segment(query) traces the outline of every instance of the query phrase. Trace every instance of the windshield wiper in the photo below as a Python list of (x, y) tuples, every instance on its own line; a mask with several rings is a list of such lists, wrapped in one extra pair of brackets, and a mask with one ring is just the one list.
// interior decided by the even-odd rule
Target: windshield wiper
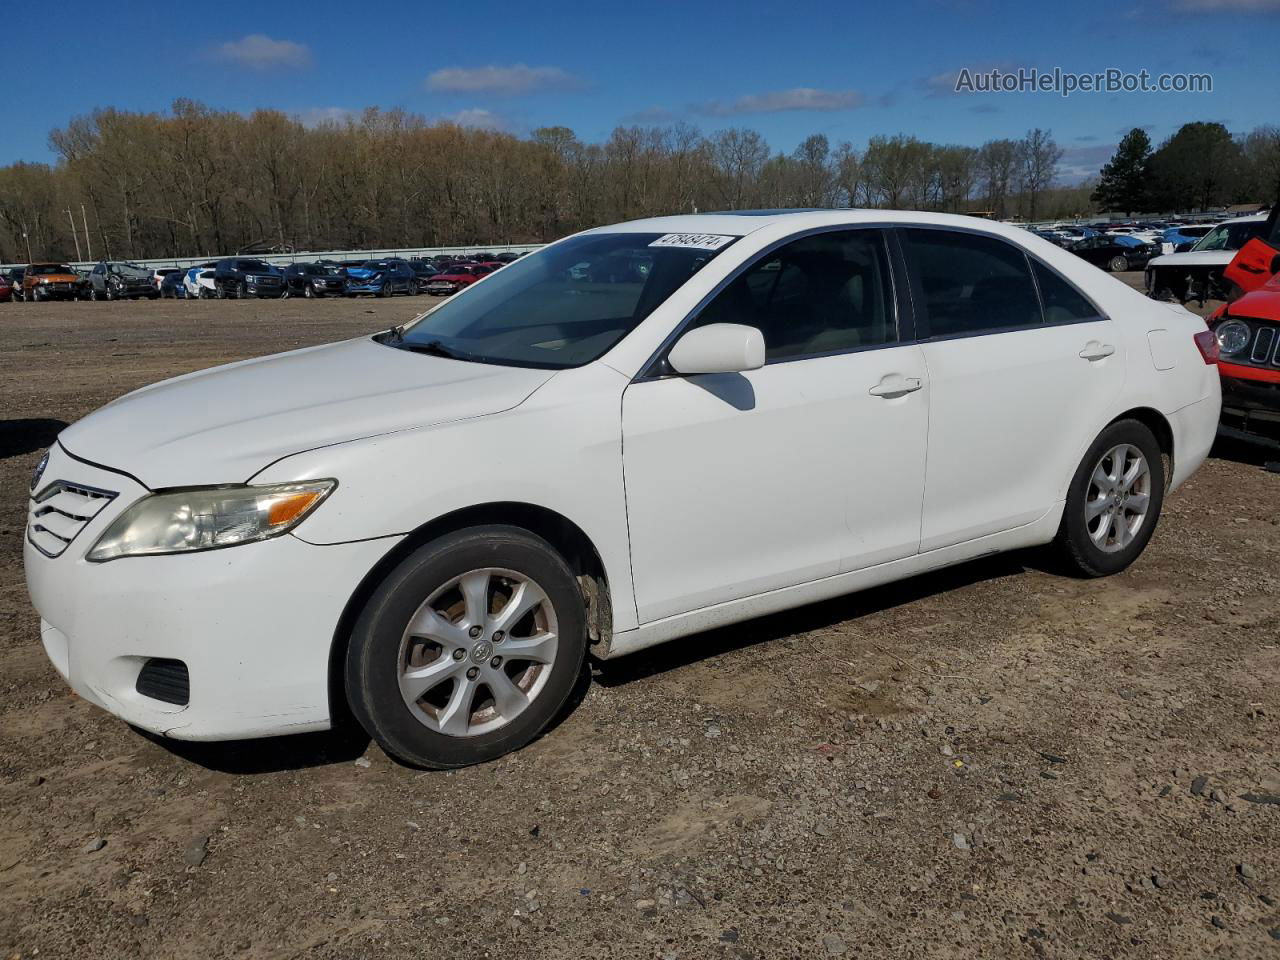
[(409, 342), (404, 340), (401, 332), (399, 339), (394, 341), (390, 340), (386, 341), (400, 349), (451, 359), (465, 361), (475, 361), (471, 356), (453, 350), (438, 340), (433, 340), (422, 343)]

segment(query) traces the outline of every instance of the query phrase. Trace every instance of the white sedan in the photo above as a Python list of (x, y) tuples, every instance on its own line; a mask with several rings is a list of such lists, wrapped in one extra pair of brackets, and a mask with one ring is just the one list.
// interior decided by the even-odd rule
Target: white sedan
[(451, 767), (492, 759), (533, 739), (564, 705), (589, 653), (604, 658), (1004, 550), (1052, 543), (1070, 566), (1089, 577), (1117, 573), (1135, 561), (1155, 531), (1163, 502), (1207, 457), (1221, 408), (1215, 344), (1202, 321), (1180, 307), (1153, 302), (1071, 254), (1016, 227), (949, 215), (850, 210), (668, 217), (605, 227), (571, 236), (492, 274), (405, 328), (190, 374), (128, 394), (64, 431), (33, 478), (24, 562), (48, 657), (79, 694), (133, 724), (175, 739), (227, 739), (324, 729), (349, 710), (390, 755), (420, 767)]
[(183, 282), (184, 288), (187, 298), (202, 299), (214, 298), (216, 291), (214, 280), (214, 269), (195, 267), (187, 270)]

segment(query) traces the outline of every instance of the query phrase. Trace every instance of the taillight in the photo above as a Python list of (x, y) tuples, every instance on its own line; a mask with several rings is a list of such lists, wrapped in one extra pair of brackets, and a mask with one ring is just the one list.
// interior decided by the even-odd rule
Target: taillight
[(1219, 360), (1219, 347), (1217, 339), (1212, 330), (1207, 329), (1194, 334), (1193, 338), (1201, 354), (1205, 364), (1210, 365), (1216, 365)]

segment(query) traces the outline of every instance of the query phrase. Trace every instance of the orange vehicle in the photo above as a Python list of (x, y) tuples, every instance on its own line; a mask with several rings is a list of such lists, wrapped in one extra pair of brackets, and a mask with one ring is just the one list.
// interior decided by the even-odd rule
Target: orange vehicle
[(80, 299), (84, 289), (83, 279), (67, 264), (53, 263), (34, 263), (27, 266), (23, 278), (23, 300), (28, 302), (56, 299)]

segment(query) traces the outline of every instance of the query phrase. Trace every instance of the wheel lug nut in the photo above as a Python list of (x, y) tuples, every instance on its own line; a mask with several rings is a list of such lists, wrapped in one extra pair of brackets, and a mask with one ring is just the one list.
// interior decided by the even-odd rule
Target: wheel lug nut
[(471, 626), (468, 632), (470, 637), (474, 639), (475, 638), (479, 637), (482, 632), (482, 628), (479, 626)]
[(495, 631), (492, 637), (492, 642), (497, 643), (502, 642), (505, 636), (504, 632), (500, 630)]
[(462, 660), (466, 655), (466, 651), (460, 648), (454, 650), (452, 655), (454, 660)]
[(479, 670), (475, 667), (469, 668), (466, 673), (467, 680), (474, 680), (478, 675)]
[(501, 666), (502, 660), (502, 656), (494, 656), (489, 663), (492, 668), (497, 668)]

